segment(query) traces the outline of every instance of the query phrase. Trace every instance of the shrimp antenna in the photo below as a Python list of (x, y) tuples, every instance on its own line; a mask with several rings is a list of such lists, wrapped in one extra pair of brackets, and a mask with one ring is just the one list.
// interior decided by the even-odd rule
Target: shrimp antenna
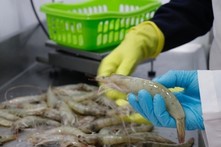
[(8, 93), (13, 90), (20, 88), (33, 88), (37, 89), (41, 92), (45, 89), (42, 88), (37, 86), (31, 85), (20, 85), (12, 87), (8, 89), (7, 89), (4, 95), (4, 98), (7, 102), (8, 98)]
[(117, 84), (112, 83), (108, 83), (104, 85), (102, 85), (100, 86), (98, 91), (98, 95), (101, 94), (105, 93), (106, 92), (111, 89), (113, 89), (119, 91), (123, 91), (120, 89), (121, 88), (116, 85)]
[(105, 85), (101, 85), (98, 90), (98, 95), (101, 95), (109, 90), (109, 89), (110, 88)]

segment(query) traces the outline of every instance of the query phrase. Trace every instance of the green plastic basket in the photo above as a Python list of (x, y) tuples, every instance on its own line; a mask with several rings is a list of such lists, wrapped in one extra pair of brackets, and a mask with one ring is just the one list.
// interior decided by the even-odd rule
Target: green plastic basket
[(71, 4), (51, 3), (45, 4), (41, 6), (41, 11), (46, 14), (47, 23), (50, 37), (50, 39), (61, 45), (77, 49), (85, 50), (90, 51), (97, 51), (115, 46), (119, 44), (123, 39), (126, 33), (131, 27), (151, 18), (154, 14), (157, 9), (161, 4), (158, 0), (92, 0), (84, 2)]

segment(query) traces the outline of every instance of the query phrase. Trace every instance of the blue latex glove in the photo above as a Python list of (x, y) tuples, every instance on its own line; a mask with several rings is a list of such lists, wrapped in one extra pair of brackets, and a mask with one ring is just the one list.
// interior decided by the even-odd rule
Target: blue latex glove
[[(184, 88), (184, 90), (180, 92), (176, 92), (174, 93), (176, 97), (177, 97), (183, 108), (186, 116), (186, 129), (189, 130), (200, 129), (204, 129), (202, 114), (201, 104), (199, 90), (198, 82), (197, 71), (169, 71), (169, 72), (158, 78), (154, 79), (155, 82), (158, 82), (168, 88), (180, 87)], [(144, 117), (150, 121), (156, 126), (163, 127), (169, 127), (174, 128), (176, 127), (176, 123), (173, 117), (172, 118), (166, 109), (165, 102), (162, 96), (158, 94), (156, 94), (153, 98), (148, 91), (144, 90), (140, 90), (137, 96), (131, 93), (128, 96), (128, 100), (132, 107)]]

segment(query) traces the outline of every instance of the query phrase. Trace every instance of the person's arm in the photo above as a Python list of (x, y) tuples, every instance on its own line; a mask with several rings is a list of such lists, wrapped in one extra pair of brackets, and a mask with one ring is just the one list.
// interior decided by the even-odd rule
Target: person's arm
[(200, 91), (200, 95), (202, 104), (202, 110), (204, 122), (205, 130), (207, 138), (208, 146), (215, 147), (217, 147), (221, 145), (220, 137), (221, 133), (221, 92), (220, 88), (221, 78), (221, 70), (217, 71), (198, 71), (198, 75)]
[(183, 44), (188, 42), (194, 39), (199, 36), (206, 34), (211, 28), (213, 23), (213, 17), (212, 4), (211, 0), (171, 0), (170, 2), (165, 4), (159, 8), (156, 12), (154, 16), (151, 20), (152, 21), (156, 24), (163, 33), (164, 34), (165, 42), (164, 46), (163, 51), (165, 51)]

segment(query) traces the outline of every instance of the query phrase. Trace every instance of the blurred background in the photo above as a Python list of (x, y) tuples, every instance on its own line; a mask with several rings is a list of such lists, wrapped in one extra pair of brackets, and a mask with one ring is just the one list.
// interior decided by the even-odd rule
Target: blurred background
[[(51, 48), (46, 46), (45, 43), (48, 39), (45, 33), (40, 26), (38, 21), (36, 17), (30, 0), (2, 0), (0, 6), (0, 72), (0, 88), (10, 83), (18, 76), (30, 68), (32, 68), (35, 66), (40, 66), (38, 62), (36, 62), (36, 57), (40, 56), (47, 57), (50, 50), (54, 50)], [(134, 71), (133, 76), (136, 76), (144, 78), (151, 78), (155, 76), (161, 75), (169, 70), (181, 69), (188, 70), (207, 69), (208, 53), (211, 37), (212, 37), (210, 31), (209, 33), (190, 42), (184, 45), (163, 53), (152, 62), (147, 62), (142, 64)], [(45, 18), (46, 18), (45, 14), (40, 11), (40, 6), (46, 3), (51, 2), (62, 2), (66, 3), (73, 2), (71, 3), (83, 2), (83, 0), (33, 0), (33, 4), (37, 14), (45, 28), (47, 28)], [(161, 0), (162, 4), (167, 3), (169, 0)], [(66, 81), (71, 81), (69, 77)]]

